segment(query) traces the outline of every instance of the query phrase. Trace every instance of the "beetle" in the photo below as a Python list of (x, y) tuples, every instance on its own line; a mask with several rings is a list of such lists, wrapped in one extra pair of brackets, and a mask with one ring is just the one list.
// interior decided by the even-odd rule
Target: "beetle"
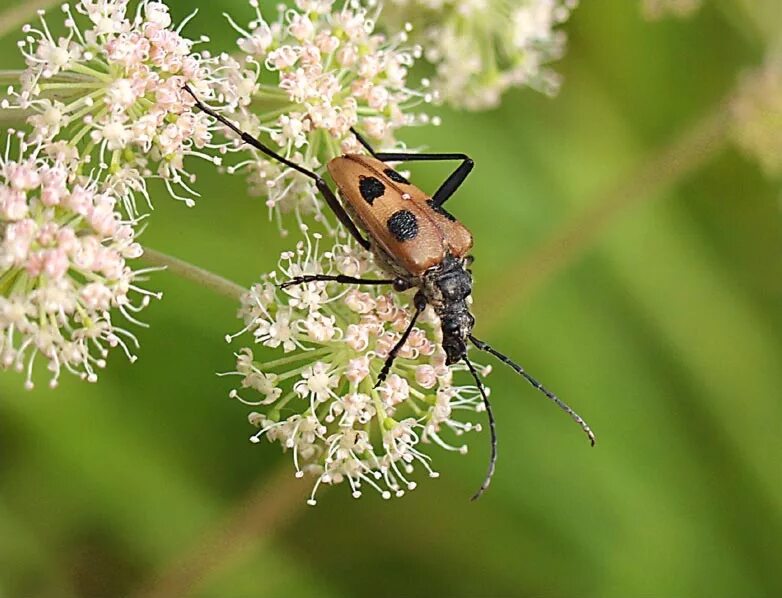
[[(351, 126), (351, 131), (369, 155), (347, 154), (328, 161), (327, 168), (342, 198), (341, 202), (322, 177), (280, 155), (202, 102), (189, 87), (185, 86), (198, 108), (229, 128), (245, 142), (269, 157), (310, 178), (338, 219), (358, 244), (375, 255), (380, 266), (391, 277), (384, 279), (366, 279), (340, 275), (300, 275), (280, 284), (281, 288), (320, 281), (365, 285), (390, 285), (398, 292), (417, 289), (413, 299), (414, 312), (405, 331), (388, 354), (375, 385), (382, 384), (424, 309), (430, 304), (440, 319), (447, 365), (464, 362), (475, 381), (487, 413), (490, 428), (491, 450), (488, 469), (481, 486), (471, 499), (478, 499), (489, 486), (495, 469), (497, 457), (497, 439), (495, 419), (487, 394), (476, 369), (467, 356), (467, 341), (506, 364), (569, 415), (585, 432), (592, 446), (597, 441), (590, 427), (577, 413), (512, 360), (472, 334), (475, 321), (468, 304), (473, 284), (470, 268), (473, 239), (468, 229), (443, 207), (471, 172), (475, 163), (464, 153), (428, 153), (376, 152), (362, 135)], [(387, 162), (442, 161), (457, 160), (461, 163), (430, 197), (389, 166)]]

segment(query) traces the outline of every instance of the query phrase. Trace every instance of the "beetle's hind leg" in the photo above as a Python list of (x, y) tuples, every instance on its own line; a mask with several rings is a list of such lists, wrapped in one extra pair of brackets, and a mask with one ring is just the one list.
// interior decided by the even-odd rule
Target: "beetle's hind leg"
[(404, 162), (417, 161), (430, 161), (461, 160), (461, 164), (453, 171), (432, 196), (432, 207), (436, 209), (442, 209), (442, 205), (449, 199), (462, 184), (474, 167), (474, 161), (465, 154), (461, 153), (410, 153), (382, 152), (374, 154), (374, 157), (384, 162), (390, 162), (400, 161)]
[(350, 130), (356, 138), (359, 143), (374, 157), (377, 158), (378, 155), (364, 136), (359, 133), (355, 128), (356, 127), (351, 127)]
[(427, 304), (425, 296), (419, 291), (414, 298), (415, 311), (407, 328), (399, 340), (390, 351), (379, 374), (376, 382), (374, 388), (376, 388), (384, 382), (389, 373), (395, 359), (400, 351), (404, 346), (415, 325), (418, 318), (425, 308)]
[(301, 166), (279, 154), (248, 133), (243, 131), (228, 119), (205, 104), (199, 99), (189, 86), (185, 84), (184, 89), (194, 98), (195, 104), (200, 110), (216, 119), (235, 133), (246, 143), (257, 149), (267, 156), (300, 173), (312, 179), (326, 202), (342, 224), (361, 246), (365, 249), (369, 249), (370, 245), (368, 240), (364, 238), (323, 178), (316, 173)]
[(376, 152), (369, 143), (355, 128), (351, 127), (351, 131), (356, 137), (360, 144), (375, 158), (384, 162), (437, 161), (460, 160), (461, 164), (455, 169), (432, 196), (432, 206), (438, 210), (453, 194), (461, 185), (470, 173), (474, 166), (474, 161), (464, 153), (420, 153), (398, 152)]
[(315, 275), (304, 275), (295, 277), (279, 285), (280, 290), (312, 282), (336, 282), (344, 284), (375, 285), (393, 285), (395, 291), (403, 291), (410, 288), (410, 284), (401, 278), (389, 279), (365, 279), (342, 275), (330, 275), (319, 274)]

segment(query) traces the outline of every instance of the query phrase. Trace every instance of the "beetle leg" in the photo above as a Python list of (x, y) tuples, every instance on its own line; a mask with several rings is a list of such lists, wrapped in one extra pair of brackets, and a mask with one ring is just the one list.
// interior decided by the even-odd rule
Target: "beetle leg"
[(350, 130), (354, 135), (358, 141), (373, 157), (377, 158), (377, 154), (366, 139), (366, 138), (361, 135), (355, 128), (356, 127), (351, 127)]
[(439, 208), (446, 202), (461, 185), (474, 167), (474, 161), (466, 155), (461, 153), (390, 153), (383, 152), (374, 154), (374, 157), (384, 162), (395, 161), (430, 161), (453, 160), (461, 160), (461, 164), (453, 171), (437, 190), (432, 197), (432, 207)]
[(370, 250), (370, 242), (365, 238), (362, 235), (355, 224), (347, 213), (344, 208), (326, 182), (319, 176), (312, 173), (317, 187), (332, 211), (354, 239), (366, 250)]
[(473, 160), (465, 156), (461, 164), (451, 174), (438, 189), (432, 197), (432, 206), (439, 209), (455, 192), (461, 185), (470, 173), (474, 166)]
[(400, 279), (364, 279), (342, 275), (327, 275), (319, 274), (317, 275), (305, 275), (295, 277), (279, 285), (279, 289), (285, 289), (290, 287), (312, 282), (326, 282), (331, 281), (346, 284), (379, 285), (393, 285), (395, 289), (399, 290), (400, 284), (405, 283)]
[(317, 188), (324, 198), (326, 202), (342, 224), (361, 246), (365, 249), (369, 249), (370, 245), (369, 241), (363, 237), (324, 179), (317, 174), (293, 162), (269, 148), (256, 138), (238, 128), (235, 124), (203, 103), (195, 94), (187, 84), (183, 88), (194, 98), (195, 104), (200, 110), (216, 119), (234, 132), (246, 143), (259, 150), (267, 156), (308, 177), (314, 181)]
[(383, 162), (406, 161), (432, 161), (459, 160), (463, 161), (449, 176), (438, 189), (432, 197), (432, 207), (439, 208), (446, 202), (461, 185), (474, 167), (474, 161), (465, 154), (461, 153), (418, 153), (396, 152), (375, 152), (369, 143), (355, 128), (351, 127), (351, 131), (356, 137), (360, 144), (375, 158)]
[(374, 388), (376, 388), (384, 382), (389, 373), (395, 359), (398, 353), (405, 344), (418, 318), (425, 308), (427, 303), (423, 294), (419, 291), (414, 298), (415, 311), (407, 328), (400, 339), (389, 352), (385, 362), (381, 370)]

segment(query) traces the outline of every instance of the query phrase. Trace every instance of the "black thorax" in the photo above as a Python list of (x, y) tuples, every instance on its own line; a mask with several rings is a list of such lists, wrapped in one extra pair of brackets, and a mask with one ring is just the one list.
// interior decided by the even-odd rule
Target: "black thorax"
[(448, 254), (439, 265), (427, 271), (422, 278), (421, 292), (440, 318), (443, 335), (443, 347), (447, 356), (447, 364), (456, 363), (466, 355), (466, 339), (471, 333), (474, 321), (467, 302), (472, 290), (472, 276), (465, 266), (465, 261)]

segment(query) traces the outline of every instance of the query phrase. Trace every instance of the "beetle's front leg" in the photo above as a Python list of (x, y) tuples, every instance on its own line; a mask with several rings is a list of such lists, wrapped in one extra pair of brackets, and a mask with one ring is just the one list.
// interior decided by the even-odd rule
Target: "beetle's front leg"
[(279, 285), (280, 290), (312, 282), (336, 282), (344, 284), (377, 285), (392, 285), (395, 291), (401, 292), (411, 288), (410, 283), (401, 278), (387, 279), (365, 279), (343, 275), (327, 275), (320, 274), (316, 275), (304, 275), (295, 277)]
[(414, 303), (415, 311), (405, 331), (399, 340), (389, 352), (376, 381), (374, 388), (380, 386), (386, 379), (399, 352), (404, 346), (415, 325), (418, 318), (426, 307), (427, 301), (423, 293), (419, 289), (414, 298)]

